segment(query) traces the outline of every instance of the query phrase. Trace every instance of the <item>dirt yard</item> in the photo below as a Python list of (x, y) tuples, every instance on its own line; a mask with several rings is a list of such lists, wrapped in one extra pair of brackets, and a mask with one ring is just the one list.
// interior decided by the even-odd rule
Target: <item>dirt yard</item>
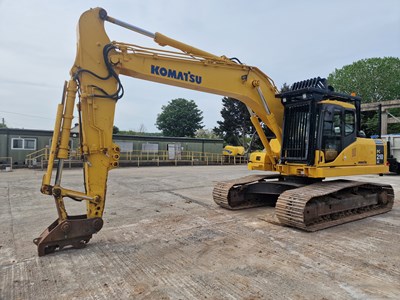
[[(265, 221), (274, 219), (274, 209), (270, 207), (235, 211), (228, 211), (217, 206), (212, 199), (212, 189), (215, 182), (258, 173), (247, 171), (246, 166), (174, 167), (121, 168), (110, 172), (106, 207), (103, 228), (84, 249), (70, 249), (39, 258), (36, 247), (32, 242), (57, 216), (53, 198), (39, 194), (42, 172), (33, 170), (16, 170), (12, 172), (0, 172), (0, 299), (255, 299), (400, 299), (400, 176), (357, 176), (350, 179), (393, 184), (396, 198), (393, 210), (389, 213), (313, 233), (304, 232)], [(64, 170), (63, 187), (76, 188), (82, 186), (81, 170)], [(86, 213), (84, 204), (67, 202), (67, 209), (74, 214)]]

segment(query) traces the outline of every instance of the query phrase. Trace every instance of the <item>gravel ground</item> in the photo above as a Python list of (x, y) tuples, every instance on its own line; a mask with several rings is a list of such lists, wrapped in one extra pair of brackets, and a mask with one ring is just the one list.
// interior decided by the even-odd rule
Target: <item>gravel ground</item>
[[(313, 233), (307, 233), (265, 221), (274, 219), (274, 208), (269, 207), (230, 211), (218, 207), (212, 200), (212, 189), (215, 182), (258, 173), (248, 171), (245, 166), (184, 166), (174, 167), (120, 168), (110, 172), (106, 208), (104, 216), (105, 225), (84, 249), (69, 249), (39, 258), (33, 240), (57, 217), (53, 199), (40, 194), (39, 189), (43, 172), (34, 170), (16, 170), (12, 172), (0, 172), (0, 299), (234, 299), (400, 299), (400, 176), (352, 176), (353, 180), (390, 183), (395, 188), (396, 199), (392, 212)], [(76, 189), (82, 185), (81, 170), (64, 170), (63, 186)], [(68, 200), (67, 207), (71, 214), (85, 213), (85, 205)]]

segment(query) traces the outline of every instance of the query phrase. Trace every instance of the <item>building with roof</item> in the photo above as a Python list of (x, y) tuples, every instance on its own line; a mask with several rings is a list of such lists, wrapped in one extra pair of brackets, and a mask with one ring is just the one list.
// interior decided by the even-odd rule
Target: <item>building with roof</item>
[[(142, 135), (123, 135), (115, 134), (112, 139), (121, 147), (121, 161), (136, 161), (140, 159), (144, 160), (173, 161), (187, 160), (190, 158), (200, 160), (210, 155), (221, 155), (223, 147), (223, 139), (207, 139), (197, 138), (175, 137), (150, 136)], [(12, 162), (14, 166), (27, 166), (35, 165), (44, 160), (48, 159), (48, 151), (51, 143), (53, 132), (46, 130), (18, 129), (8, 128), (0, 128), (0, 162), (6, 158), (12, 158)], [(71, 159), (79, 160), (79, 130), (72, 128), (70, 136), (70, 149)]]

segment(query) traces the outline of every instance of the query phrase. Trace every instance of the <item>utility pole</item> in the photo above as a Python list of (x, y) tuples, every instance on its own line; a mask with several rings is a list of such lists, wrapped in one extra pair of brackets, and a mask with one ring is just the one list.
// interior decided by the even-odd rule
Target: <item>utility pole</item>
[[(380, 102), (378, 105), (378, 137), (381, 138), (382, 132), (382, 105)], [(385, 125), (386, 127), (387, 129), (387, 119)], [(386, 131), (385, 134), (387, 133)]]

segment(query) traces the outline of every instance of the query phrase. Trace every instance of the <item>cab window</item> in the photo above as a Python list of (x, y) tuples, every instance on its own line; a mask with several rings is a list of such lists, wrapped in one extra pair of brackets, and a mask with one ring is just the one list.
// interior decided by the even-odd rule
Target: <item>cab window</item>
[(341, 139), (342, 127), (342, 111), (334, 109), (332, 116), (328, 111), (324, 121), (323, 130), (322, 149), (325, 155), (325, 161), (328, 162), (334, 161), (342, 149)]
[(345, 135), (347, 136), (353, 133), (354, 133), (355, 127), (355, 115), (353, 111), (345, 111), (345, 126), (344, 124)]

